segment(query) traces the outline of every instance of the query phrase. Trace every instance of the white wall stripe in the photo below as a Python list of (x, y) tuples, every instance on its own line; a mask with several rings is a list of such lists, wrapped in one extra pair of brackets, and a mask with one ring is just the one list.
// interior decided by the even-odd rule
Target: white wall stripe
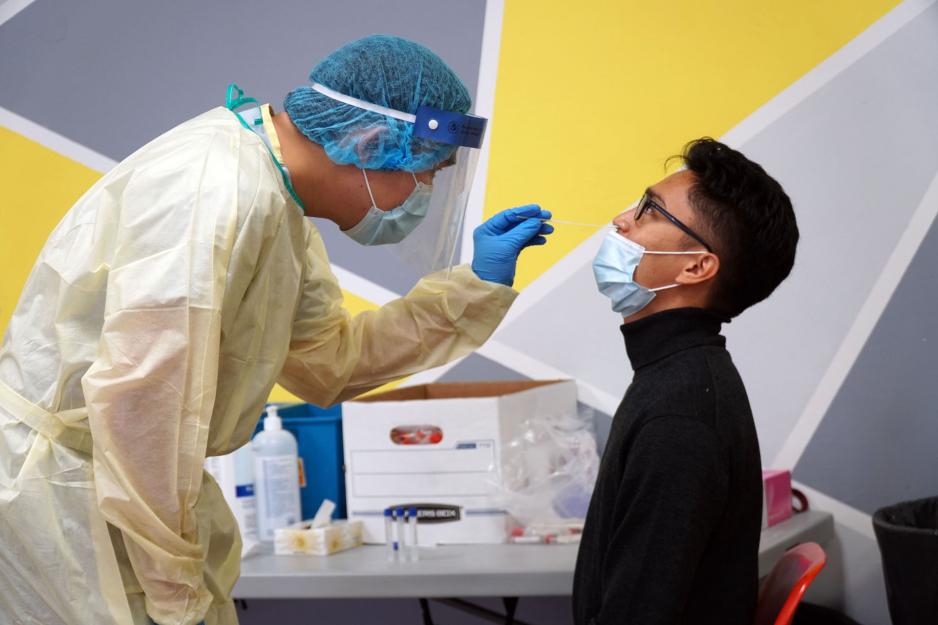
[(6, 0), (0, 3), (0, 26), (6, 22), (33, 3), (34, 0)]
[[(601, 239), (606, 234), (600, 230), (565, 256), (521, 292), (500, 325), (502, 329), (535, 305), (586, 264), (591, 262)], [(573, 376), (545, 364), (497, 341), (498, 331), (477, 353), (521, 374), (534, 378), (572, 378)], [(620, 400), (582, 380), (578, 380), (580, 401), (607, 414), (613, 414)], [(409, 386), (435, 382), (458, 364), (459, 360), (445, 366), (425, 371), (413, 376), (405, 383)]]
[(357, 296), (379, 305), (383, 305), (401, 296), (350, 271), (336, 265), (332, 264), (331, 269), (342, 288)]
[[(578, 387), (578, 399), (583, 403), (606, 414), (613, 415), (621, 399), (599, 389), (594, 386), (563, 371), (550, 366), (494, 339), (491, 339), (475, 352), (476, 353), (532, 379), (575, 379)], [(465, 359), (459, 359), (446, 365), (418, 373), (407, 379), (404, 386), (412, 386), (436, 382), (449, 371), (461, 363)]]
[(508, 367), (533, 379), (575, 379), (578, 389), (578, 400), (606, 414), (613, 414), (620, 403), (620, 399), (566, 372), (546, 364), (496, 340), (492, 339), (479, 349), (478, 353), (504, 366)]
[(455, 367), (462, 363), (465, 357), (451, 362), (445, 365), (420, 372), (409, 377), (403, 384), (403, 386), (414, 386), (424, 384), (428, 384), (436, 382), (448, 372)]
[(539, 303), (542, 299), (553, 292), (564, 282), (586, 266), (591, 264), (603, 238), (607, 235), (604, 227), (585, 240), (524, 288), (514, 302), (501, 326), (505, 327)]
[(12, 112), (0, 107), (0, 125), (5, 127), (33, 141), (98, 172), (105, 173), (114, 167), (117, 163), (111, 159)]
[(481, 148), (475, 176), (472, 184), (463, 227), (461, 251), (461, 263), (471, 262), (473, 250), (472, 232), (483, 221), (484, 207), (491, 139), (495, 122), (494, 115), (495, 94), (504, 8), (504, 0), (486, 0), (479, 73), (474, 110), (477, 115), (488, 118), (489, 122), (485, 138)]
[[(491, 138), (496, 120), (494, 114), (495, 95), (504, 11), (504, 0), (486, 0), (479, 71), (474, 110), (476, 114), (489, 119), (486, 137), (480, 150), (479, 158), (468, 201), (462, 235), (460, 263), (471, 263), (473, 252), (472, 232), (483, 221)], [(433, 383), (459, 364), (464, 359), (459, 359), (446, 365), (421, 372), (407, 379), (405, 384), (409, 386)], [(519, 297), (513, 305), (512, 311), (518, 304)]]
[(936, 174), (917, 208), (837, 351), (789, 436), (774, 459), (774, 467), (795, 467), (840, 389), (847, 376), (893, 295), (899, 283), (938, 214), (938, 175)]
[(800, 482), (793, 481), (792, 486), (802, 491), (807, 497), (812, 508), (829, 512), (833, 515), (836, 522), (875, 541), (875, 535), (872, 524), (871, 516)]
[(844, 46), (753, 113), (725, 134), (720, 140), (737, 148), (755, 136), (883, 42), (935, 3), (936, 0), (907, 0), (884, 16)]

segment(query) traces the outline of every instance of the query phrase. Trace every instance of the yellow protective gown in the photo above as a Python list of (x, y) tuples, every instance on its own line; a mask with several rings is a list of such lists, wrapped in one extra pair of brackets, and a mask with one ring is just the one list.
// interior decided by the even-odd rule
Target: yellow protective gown
[(0, 624), (97, 625), (145, 623), (147, 613), (159, 625), (227, 624), (238, 622), (229, 594), (239, 574), (241, 538), (217, 485), (202, 468), (205, 456), (229, 453), (248, 441), (275, 381), (307, 400), (325, 407), (388, 381), (465, 355), (488, 339), (517, 294), (512, 289), (478, 279), (467, 266), (423, 278), (407, 296), (354, 318), (346, 310), (318, 231), (296, 206), (260, 138), (242, 128), (232, 113), (220, 108), (191, 120), (151, 142), (110, 171), (75, 204), (49, 238), (29, 278), (0, 351)]

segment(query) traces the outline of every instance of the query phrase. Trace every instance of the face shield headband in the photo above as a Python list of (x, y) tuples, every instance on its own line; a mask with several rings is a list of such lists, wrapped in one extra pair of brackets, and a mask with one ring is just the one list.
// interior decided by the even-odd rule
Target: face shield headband
[(332, 99), (354, 107), (414, 124), (414, 136), (431, 140), (446, 144), (477, 149), (482, 145), (488, 120), (482, 117), (420, 105), (415, 114), (408, 113), (362, 100), (336, 91), (319, 83), (312, 83), (312, 89)]

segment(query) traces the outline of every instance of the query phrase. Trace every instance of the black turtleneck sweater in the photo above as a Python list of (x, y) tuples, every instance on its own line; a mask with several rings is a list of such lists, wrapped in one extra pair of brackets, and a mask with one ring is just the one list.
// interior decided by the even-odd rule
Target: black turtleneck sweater
[(761, 463), (756, 432), (746, 391), (719, 332), (724, 319), (701, 309), (681, 309), (662, 312), (621, 327), (635, 376), (614, 418), (585, 524), (576, 569), (573, 598), (574, 620), (577, 625), (721, 624), (746, 625), (752, 622), (758, 586), (758, 555), (762, 500)]

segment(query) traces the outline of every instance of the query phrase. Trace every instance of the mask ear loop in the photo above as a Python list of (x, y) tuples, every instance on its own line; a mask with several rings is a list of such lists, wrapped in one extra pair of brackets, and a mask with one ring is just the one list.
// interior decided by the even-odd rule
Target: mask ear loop
[(377, 206), (371, 189), (367, 174), (365, 169), (362, 169), (363, 174), (365, 179), (366, 187), (367, 190), (372, 203), (372, 206), (376, 209), (380, 210)]
[[(373, 206), (377, 209), (380, 210), (377, 206), (372, 192), (367, 174), (365, 169), (362, 169), (366, 184), (366, 188)], [(411, 173), (415, 183), (415, 189), (419, 186), (419, 182), (414, 173), (410, 172)]]
[[(685, 255), (704, 254), (708, 253), (706, 250), (700, 251), (665, 252), (657, 251), (649, 251), (645, 250), (644, 254), (657, 255)], [(675, 283), (677, 284), (654, 288), (648, 288), (648, 290), (654, 293), (665, 290), (675, 288), (682, 285)]]
[(644, 254), (655, 255), (689, 255), (704, 254), (711, 253), (705, 250), (697, 251), (677, 251), (673, 252), (659, 251), (651, 251), (645, 250)]

